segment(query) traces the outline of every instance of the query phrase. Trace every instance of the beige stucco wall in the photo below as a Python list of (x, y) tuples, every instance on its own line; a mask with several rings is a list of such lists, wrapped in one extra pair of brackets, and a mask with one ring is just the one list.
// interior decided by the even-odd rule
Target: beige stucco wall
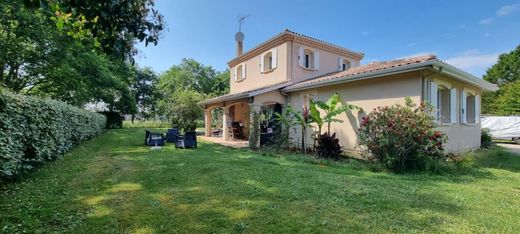
[[(405, 74), (382, 77), (369, 80), (355, 82), (290, 93), (290, 104), (298, 110), (302, 110), (304, 94), (312, 94), (315, 100), (325, 101), (337, 91), (347, 103), (353, 104), (362, 108), (368, 113), (378, 106), (389, 106), (397, 103), (401, 104), (405, 104), (405, 97), (410, 97), (415, 103), (419, 104), (423, 100), (423, 84), (420, 72), (410, 72)], [(438, 125), (437, 128), (448, 136), (449, 140), (446, 144), (446, 151), (457, 153), (479, 148), (480, 146), (480, 124), (460, 124), (460, 112), (459, 111), (457, 123), (446, 125)], [(356, 130), (359, 126), (360, 120), (364, 114), (355, 111), (345, 115), (338, 116), (344, 123), (333, 123), (331, 126), (331, 132), (336, 132), (337, 136), (345, 150), (359, 150)], [(434, 79), (438, 82), (442, 81), (458, 89), (465, 88), (479, 94), (481, 93), (476, 87), (456, 81), (450, 78), (435, 75), (427, 78)], [(300, 144), (301, 140), (301, 133), (298, 126), (291, 133), (291, 138), (294, 143)], [(308, 147), (312, 147), (313, 142), (310, 138), (310, 133), (314, 130), (309, 130), (307, 142)], [(457, 108), (460, 108), (460, 99), (458, 96), (457, 101)], [(326, 125), (322, 128), (322, 132), (326, 132)], [(313, 128), (317, 131), (317, 128), (314, 124)]]
[[(359, 66), (359, 60), (353, 59), (355, 58), (341, 56), (331, 52), (315, 48), (302, 45), (295, 42), (290, 42), (289, 49), (289, 53), (293, 55), (289, 59), (289, 63), (291, 68), (289, 76), (292, 82), (296, 82), (304, 80), (322, 75), (329, 73), (338, 71), (338, 57), (342, 57), (346, 61), (350, 61), (353, 67), (355, 66)], [(314, 51), (319, 52), (319, 58), (320, 62), (319, 66), (319, 70), (311, 70), (300, 67), (298, 61), (298, 55), (300, 47)]]
[[(419, 72), (413, 72), (404, 74), (377, 78), (373, 79), (337, 85), (293, 93), (290, 94), (290, 102), (292, 106), (300, 111), (304, 103), (303, 102), (303, 95), (308, 94), (312, 94), (315, 100), (325, 101), (336, 92), (340, 94), (345, 102), (361, 107), (367, 113), (379, 106), (389, 106), (398, 103), (405, 104), (405, 97), (410, 97), (415, 103), (421, 103), (422, 85)], [(338, 116), (344, 123), (331, 123), (331, 132), (336, 132), (337, 136), (345, 150), (359, 150), (357, 136), (356, 132), (363, 114), (355, 111)], [(292, 132), (291, 138), (295, 141), (300, 141), (301, 134), (298, 127), (297, 130)], [(309, 147), (312, 146), (311, 138), (307, 139)], [(322, 128), (322, 132), (326, 132), (326, 125)], [(318, 130), (314, 124), (313, 129)]]
[[(338, 71), (338, 57), (342, 57), (346, 61), (350, 61), (352, 66), (359, 66), (360, 61), (352, 57), (346, 57), (324, 50), (302, 45), (295, 42), (290, 41), (281, 44), (273, 48), (277, 48), (277, 68), (269, 72), (260, 72), (260, 55), (254, 57), (244, 62), (230, 68), (230, 93), (237, 93), (287, 81), (291, 81), (296, 82), (326, 74)], [(310, 70), (299, 67), (298, 60), (299, 46), (319, 53), (319, 58), (320, 62), (318, 70)], [(241, 74), (237, 74), (239, 79), (235, 82), (234, 71), (236, 67), (245, 64), (246, 70), (246, 78), (241, 80)], [(269, 52), (272, 48), (271, 49), (262, 52), (262, 54)]]
[(479, 148), (481, 143), (480, 140), (481, 130), (480, 121), (476, 124), (465, 124), (461, 123), (460, 114), (461, 101), (460, 98), (460, 90), (465, 89), (476, 95), (481, 95), (482, 93), (477, 87), (440, 75), (432, 75), (426, 79), (432, 80), (441, 85), (446, 85), (450, 88), (457, 88), (457, 122), (452, 124), (442, 124), (437, 126), (437, 129), (446, 134), (449, 140), (446, 144), (446, 149), (450, 152), (459, 153)]
[[(230, 68), (230, 93), (236, 93), (263, 87), (273, 84), (281, 83), (287, 80), (287, 70), (288, 72), (287, 59), (288, 43), (286, 42), (263, 52), (262, 53), (266, 53), (275, 47), (277, 50), (277, 67), (271, 71), (262, 73), (260, 70), (260, 55), (252, 58), (244, 62), (237, 65), (246, 64), (246, 78), (241, 80), (235, 81), (234, 75), (234, 71), (236, 66)], [(240, 79), (240, 74), (238, 74), (238, 75)]]

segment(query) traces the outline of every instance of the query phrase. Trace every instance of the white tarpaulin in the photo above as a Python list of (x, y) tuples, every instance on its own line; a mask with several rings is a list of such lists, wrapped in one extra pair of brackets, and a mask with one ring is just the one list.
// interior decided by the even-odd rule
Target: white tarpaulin
[(520, 137), (520, 116), (485, 116), (481, 118), (481, 128), (488, 128), (492, 137), (500, 139), (509, 139), (516, 138)]

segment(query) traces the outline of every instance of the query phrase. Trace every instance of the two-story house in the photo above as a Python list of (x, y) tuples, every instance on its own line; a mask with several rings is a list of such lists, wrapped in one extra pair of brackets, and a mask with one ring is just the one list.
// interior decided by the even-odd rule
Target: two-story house
[[(290, 105), (297, 110), (309, 105), (309, 100), (326, 100), (335, 93), (339, 93), (346, 102), (359, 106), (368, 112), (379, 106), (388, 106), (399, 103), (404, 104), (406, 96), (418, 104), (423, 101), (429, 101), (434, 107), (434, 113), (439, 129), (448, 135), (447, 149), (452, 152), (474, 149), (480, 147), (480, 96), (483, 92), (497, 90), (496, 86), (437, 59), (432, 55), (378, 62), (361, 65), (364, 54), (357, 52), (291, 31), (286, 30), (243, 54), (243, 34), (237, 32), (237, 57), (228, 62), (231, 73), (229, 94), (207, 100), (200, 103), (205, 110), (207, 136), (211, 133), (211, 110), (215, 108), (223, 108), (223, 136), (225, 140), (233, 138), (233, 127), (243, 126), (243, 134), (248, 137), (250, 126), (250, 110), (272, 112), (280, 112), (284, 106)], [(344, 123), (332, 123), (331, 131), (336, 132), (342, 146), (348, 150), (358, 150), (356, 130), (359, 126), (360, 118), (364, 113), (353, 112), (339, 117)], [(300, 134), (291, 132), (295, 143), (300, 141)], [(312, 146), (312, 139), (307, 140)]]

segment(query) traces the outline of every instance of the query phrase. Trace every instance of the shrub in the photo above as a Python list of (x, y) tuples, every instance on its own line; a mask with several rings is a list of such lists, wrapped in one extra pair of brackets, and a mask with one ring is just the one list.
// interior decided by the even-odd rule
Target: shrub
[(405, 106), (401, 105), (394, 105), (390, 107), (379, 107), (363, 118), (359, 132), (359, 142), (370, 152), (370, 157), (374, 157), (378, 161), (388, 168), (398, 172), (416, 169), (425, 169), (437, 163), (431, 160), (438, 160), (445, 157), (443, 150), (443, 144), (448, 139), (445, 135), (438, 131), (434, 130), (435, 125), (432, 118), (428, 113), (430, 108), (422, 103), (418, 108), (408, 97)]
[(106, 117), (106, 123), (105, 128), (110, 129), (122, 128), (123, 126), (123, 122), (124, 118), (119, 112), (114, 112), (108, 111), (104, 112), (98, 112)]
[(342, 152), (342, 148), (339, 144), (339, 139), (336, 138), (336, 132), (331, 135), (327, 133), (319, 135), (319, 143), (316, 149), (316, 154), (318, 157), (325, 158), (330, 158), (335, 160), (339, 159)]
[(489, 132), (489, 129), (485, 128), (481, 130), (481, 148), (490, 148), (493, 144), (492, 137)]
[(0, 179), (12, 178), (18, 175), (22, 172), (32, 169), (44, 162), (55, 159), (69, 150), (78, 143), (101, 133), (106, 121), (105, 116), (68, 105), (66, 103), (52, 100), (14, 94), (0, 90)]
[(251, 116), (252, 114), (251, 120), (251, 124), (250, 122), (251, 127), (249, 137), (249, 148), (252, 149), (258, 149), (257, 144), (260, 138), (260, 113), (259, 113), (252, 108), (250, 108)]

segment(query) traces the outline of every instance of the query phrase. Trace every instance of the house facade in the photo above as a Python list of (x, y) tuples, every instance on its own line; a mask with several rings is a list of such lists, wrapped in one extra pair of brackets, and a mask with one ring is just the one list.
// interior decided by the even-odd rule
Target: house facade
[[(353, 111), (339, 117), (344, 122), (331, 124), (331, 131), (335, 132), (345, 150), (359, 150), (357, 132), (361, 118), (375, 108), (399, 103), (404, 105), (406, 97), (410, 97), (417, 104), (427, 100), (434, 108), (433, 115), (436, 120), (438, 129), (447, 134), (449, 139), (445, 149), (451, 152), (460, 152), (480, 147), (480, 98), (483, 92), (496, 90), (497, 86), (473, 76), (430, 55), (372, 63), (361, 65), (364, 54), (307, 36), (286, 30), (243, 54), (243, 34), (237, 34), (237, 56), (228, 63), (231, 72), (229, 94), (200, 102), (205, 111), (206, 125), (206, 135), (211, 135), (214, 131), (212, 125), (212, 110), (218, 108), (222, 109), (222, 136), (225, 140), (235, 140), (238, 134), (242, 140), (250, 135), (250, 120), (252, 111), (268, 113), (279, 112), (290, 104), (297, 111), (309, 105), (310, 100), (326, 100), (335, 93), (339, 93), (345, 102), (361, 107), (365, 112)], [(291, 139), (294, 143), (301, 142), (301, 134), (297, 128), (291, 132)], [(270, 126), (261, 126), (259, 145), (263, 137), (272, 133)], [(313, 145), (312, 133), (316, 128), (308, 128), (307, 140), (309, 148)]]

